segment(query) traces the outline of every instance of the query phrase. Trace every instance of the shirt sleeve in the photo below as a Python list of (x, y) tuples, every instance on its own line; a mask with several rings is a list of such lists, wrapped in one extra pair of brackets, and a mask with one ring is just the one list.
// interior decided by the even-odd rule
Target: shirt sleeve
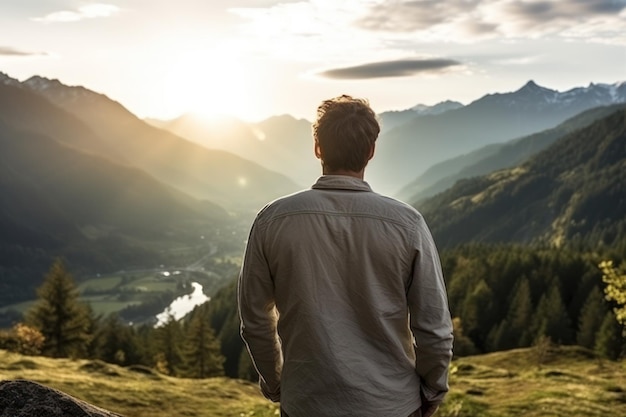
[(263, 251), (262, 240), (258, 228), (255, 223), (252, 227), (246, 248), (238, 283), (238, 305), (241, 324), (241, 335), (245, 343), (253, 363), (260, 377), (259, 383), (264, 396), (273, 401), (280, 401), (280, 377), (283, 363), (280, 342), (277, 331), (277, 313), (275, 308), (273, 280)]
[(420, 378), (423, 398), (430, 403), (440, 403), (448, 390), (448, 374), (449, 364), (451, 360), (453, 343), (452, 324), (448, 305), (447, 294), (439, 257), (431, 234), (423, 219), (420, 219), (415, 238), (415, 250), (411, 280), (408, 290), (408, 302), (410, 314), (410, 324), (416, 343), (416, 371)]

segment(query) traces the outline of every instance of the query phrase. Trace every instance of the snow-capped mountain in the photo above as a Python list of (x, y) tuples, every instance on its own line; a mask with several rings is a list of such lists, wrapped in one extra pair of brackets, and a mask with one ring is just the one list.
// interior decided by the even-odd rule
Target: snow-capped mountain
[(465, 106), (433, 116), (415, 116), (398, 124), (397, 116), (393, 128), (385, 130), (377, 152), (377, 157), (370, 165), (370, 180), (391, 194), (403, 186), (406, 177), (416, 178), (434, 164), (472, 151), (490, 144), (504, 142), (554, 127), (569, 118), (591, 108), (626, 102), (626, 82), (611, 84), (592, 84), (562, 92), (539, 86), (533, 81), (529, 81), (517, 91), (505, 93), (489, 94)]
[(503, 106), (511, 108), (524, 109), (531, 107), (537, 109), (560, 107), (566, 108), (570, 106), (588, 108), (626, 102), (626, 82), (620, 82), (612, 84), (596, 84), (592, 83), (587, 87), (578, 87), (562, 92), (543, 87), (530, 80), (519, 90), (509, 93), (500, 93), (487, 95), (469, 105)]

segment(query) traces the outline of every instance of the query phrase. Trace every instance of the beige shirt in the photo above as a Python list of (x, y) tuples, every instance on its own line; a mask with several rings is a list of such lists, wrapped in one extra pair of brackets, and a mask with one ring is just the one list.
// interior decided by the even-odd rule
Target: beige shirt
[(239, 280), (238, 297), (242, 334), (260, 376), (261, 387), (267, 398), (281, 402), (281, 407), (292, 417), (324, 416), (405, 417), (421, 406), (420, 389), (429, 401), (440, 401), (448, 390), (448, 367), (452, 354), (452, 328), (443, 276), (436, 248), (424, 219), (415, 209), (396, 200), (374, 193), (366, 182), (352, 176), (321, 176), (312, 188), (272, 202), (260, 211), (252, 226)]

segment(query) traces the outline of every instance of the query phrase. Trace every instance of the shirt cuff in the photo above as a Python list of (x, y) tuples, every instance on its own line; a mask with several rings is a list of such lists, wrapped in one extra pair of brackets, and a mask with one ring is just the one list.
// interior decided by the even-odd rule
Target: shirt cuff
[(273, 402), (279, 402), (280, 400), (280, 385), (277, 386), (275, 390), (270, 389), (267, 383), (262, 379), (260, 379), (259, 384), (261, 391), (265, 398), (269, 399)]

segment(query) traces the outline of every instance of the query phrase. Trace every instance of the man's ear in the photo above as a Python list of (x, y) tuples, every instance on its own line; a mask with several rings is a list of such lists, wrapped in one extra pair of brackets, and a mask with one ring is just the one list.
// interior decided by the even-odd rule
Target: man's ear
[(319, 144), (320, 143), (316, 140), (314, 143), (314, 149), (315, 155), (317, 159), (321, 159), (321, 150)]

